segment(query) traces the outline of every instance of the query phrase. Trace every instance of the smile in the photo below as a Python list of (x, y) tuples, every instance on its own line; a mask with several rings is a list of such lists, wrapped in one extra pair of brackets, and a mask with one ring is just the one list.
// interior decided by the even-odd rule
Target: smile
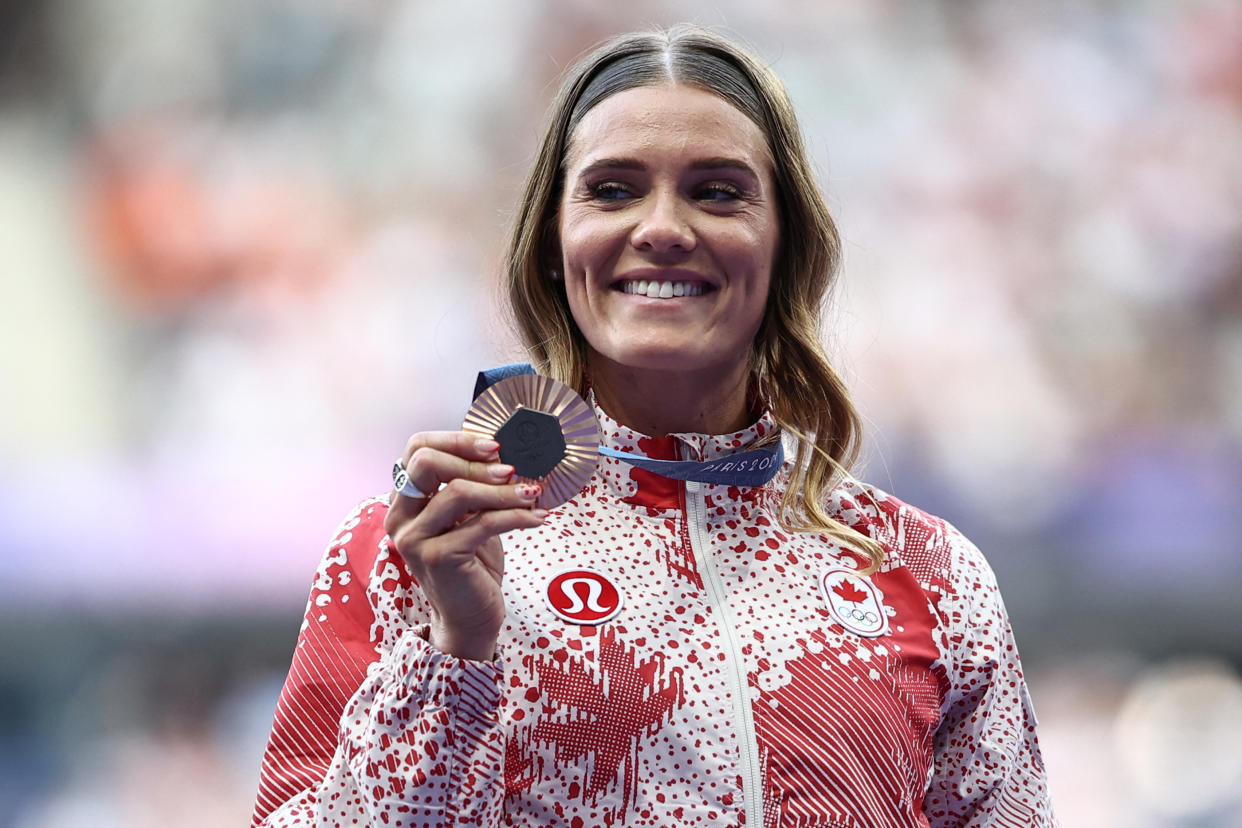
[(629, 294), (644, 295), (650, 298), (670, 299), (678, 297), (702, 295), (710, 288), (706, 283), (695, 281), (624, 280), (616, 284), (622, 292)]

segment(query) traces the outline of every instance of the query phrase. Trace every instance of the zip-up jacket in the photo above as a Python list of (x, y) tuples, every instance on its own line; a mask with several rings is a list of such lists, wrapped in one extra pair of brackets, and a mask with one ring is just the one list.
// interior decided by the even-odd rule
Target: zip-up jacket
[[(824, 535), (784, 531), (776, 517), (788, 469), (760, 488), (673, 481), (605, 456), (583, 492), (551, 513), (543, 526), (504, 535), (506, 616), (493, 662), (470, 661), (439, 652), (426, 642), (431, 609), (382, 528), (389, 496), (366, 500), (345, 520), (319, 566), (263, 763), (255, 826), (764, 826), (1038, 826), (1055, 825), (1035, 730), (1036, 723), (1007, 616), (992, 573), (979, 551), (950, 525), (865, 484), (847, 480), (830, 494), (832, 516), (882, 543), (887, 555), (876, 573), (860, 578), (857, 556)], [(597, 410), (604, 445), (657, 458), (706, 461), (744, 450), (776, 429), (769, 416), (736, 435), (643, 437)]]

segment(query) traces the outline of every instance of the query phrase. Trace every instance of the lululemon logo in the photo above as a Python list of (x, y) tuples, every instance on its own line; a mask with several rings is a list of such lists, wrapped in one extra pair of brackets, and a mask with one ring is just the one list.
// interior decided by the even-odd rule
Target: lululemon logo
[(859, 576), (852, 570), (841, 567), (831, 567), (820, 575), (820, 586), (832, 618), (848, 631), (863, 637), (878, 637), (889, 633), (889, 622), (887, 609), (883, 603), (883, 595), (869, 578)]
[(550, 608), (557, 616), (571, 623), (586, 625), (602, 624), (616, 616), (622, 605), (622, 593), (604, 574), (588, 569), (573, 569), (558, 574), (549, 581), (546, 590), (546, 598)]

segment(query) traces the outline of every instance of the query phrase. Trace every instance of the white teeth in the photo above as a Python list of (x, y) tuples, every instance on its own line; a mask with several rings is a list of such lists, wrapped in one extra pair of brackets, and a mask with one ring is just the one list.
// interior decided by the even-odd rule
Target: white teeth
[(635, 280), (622, 282), (621, 289), (624, 293), (636, 295), (644, 295), (650, 298), (656, 298), (667, 299), (677, 297), (701, 295), (705, 290), (704, 286), (697, 282), (680, 282), (649, 280)]

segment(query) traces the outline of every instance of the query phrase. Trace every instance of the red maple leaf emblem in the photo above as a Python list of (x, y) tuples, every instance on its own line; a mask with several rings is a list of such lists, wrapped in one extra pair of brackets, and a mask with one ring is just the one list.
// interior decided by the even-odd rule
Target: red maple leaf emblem
[(868, 596), (866, 592), (858, 588), (847, 581), (843, 581), (832, 588), (832, 591), (844, 600), (848, 602), (857, 604), (866, 601)]
[[(598, 671), (592, 671), (582, 659), (534, 661), (540, 689), (550, 706), (544, 708), (544, 717), (533, 727), (533, 740), (553, 747), (557, 762), (569, 765), (581, 764), (584, 758), (591, 757), (582, 791), (583, 802), (594, 805), (604, 793), (619, 782), (621, 803), (611, 820), (623, 820), (626, 809), (634, 802), (637, 785), (639, 743), (645, 738), (653, 737), (674, 710), (685, 702), (680, 667), (665, 671), (662, 656), (657, 653), (648, 661), (638, 662), (636, 650), (623, 644), (611, 628), (599, 630)], [(657, 679), (662, 673), (667, 683), (657, 684)], [(562, 716), (547, 715), (558, 709)]]

